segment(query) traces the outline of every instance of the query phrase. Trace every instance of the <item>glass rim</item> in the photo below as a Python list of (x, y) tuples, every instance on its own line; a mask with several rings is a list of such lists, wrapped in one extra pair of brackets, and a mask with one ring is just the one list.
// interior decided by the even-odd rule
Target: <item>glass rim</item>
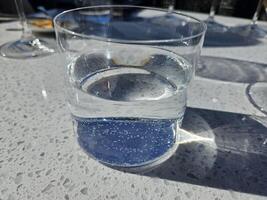
[[(89, 6), (76, 8), (67, 10), (60, 13), (54, 17), (53, 21), (56, 33), (59, 29), (59, 31), (63, 31), (69, 34), (91, 39), (103, 40), (103, 38), (101, 37), (88, 35), (72, 31), (59, 25), (57, 22), (58, 19), (66, 14), (77, 11), (82, 10), (97, 8), (135, 8), (151, 10), (165, 12), (163, 13), (168, 13), (168, 10), (166, 9), (151, 7), (142, 6), (128, 5), (99, 5), (97, 6)], [(202, 21), (196, 18), (186, 14), (173, 10), (175, 11), (171, 11), (171, 13), (192, 19), (199, 23), (201, 25), (201, 29), (198, 33), (191, 36), (180, 38), (176, 38), (153, 40), (135, 40), (119, 39), (105, 38), (105, 41), (108, 42), (125, 43), (140, 44), (161, 43), (177, 42), (181, 42), (203, 36), (207, 29), (207, 25)]]

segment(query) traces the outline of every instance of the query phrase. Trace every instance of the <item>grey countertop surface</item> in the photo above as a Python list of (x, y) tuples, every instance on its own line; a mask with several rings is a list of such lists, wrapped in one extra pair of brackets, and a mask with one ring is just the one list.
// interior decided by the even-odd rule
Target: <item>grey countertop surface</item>
[[(189, 90), (189, 105), (183, 125), (185, 129), (204, 136), (216, 138), (216, 144), (205, 140), (191, 143), (181, 144), (174, 156), (160, 167), (148, 173), (142, 174), (134, 174), (126, 173), (109, 168), (98, 163), (83, 153), (77, 144), (68, 110), (65, 104), (63, 89), (63, 70), (59, 56), (55, 54), (47, 57), (24, 60), (16, 60), (0, 57), (0, 184), (0, 200), (22, 200), (26, 199), (41, 200), (57, 200), (87, 199), (94, 200), (115, 199), (124, 200), (128, 199), (143, 200), (167, 199), (182, 200), (225, 200), (248, 199), (259, 200), (267, 199), (267, 122), (263, 114), (250, 104), (244, 94), (247, 85), (246, 81), (234, 82), (197, 77)], [(205, 47), (201, 55), (235, 59), (267, 64), (267, 38), (260, 40), (259, 44), (248, 46), (216, 47)], [(12, 31), (6, 31), (7, 28), (17, 28), (18, 22), (0, 24), (0, 44), (16, 39), (20, 36), (20, 32)], [(250, 22), (245, 20), (217, 16), (217, 20), (228, 25), (244, 24)], [(194, 14), (200, 18), (207, 17), (199, 14)], [(249, 117), (255, 114), (257, 117)]]

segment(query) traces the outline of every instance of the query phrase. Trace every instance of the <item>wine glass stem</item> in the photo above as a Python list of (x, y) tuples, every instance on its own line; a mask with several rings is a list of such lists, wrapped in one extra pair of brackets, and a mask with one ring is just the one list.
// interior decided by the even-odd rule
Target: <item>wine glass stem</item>
[(32, 37), (32, 32), (30, 28), (28, 26), (27, 21), (24, 10), (23, 1), (24, 0), (15, 0), (15, 3), (19, 18), (20, 21), (22, 26), (23, 32), (21, 37), (23, 38), (27, 38)]
[(252, 19), (252, 25), (256, 25), (256, 24), (258, 20), (260, 11), (263, 3), (263, 0), (259, 0), (257, 7)]
[(173, 12), (175, 5), (175, 0), (170, 0), (169, 3), (168, 7), (168, 11), (169, 13)]
[(208, 19), (213, 21), (214, 19), (217, 6), (220, 5), (221, 0), (213, 0), (211, 6), (209, 16), (208, 18), (210, 18)]

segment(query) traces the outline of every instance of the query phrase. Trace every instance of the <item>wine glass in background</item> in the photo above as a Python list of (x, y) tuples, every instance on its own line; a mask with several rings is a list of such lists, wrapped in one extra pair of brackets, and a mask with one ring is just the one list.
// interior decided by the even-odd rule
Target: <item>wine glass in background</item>
[[(175, 0), (167, 0), (163, 1), (163, 8), (169, 9), (168, 10), (169, 14), (170, 13), (174, 11), (175, 7)], [(154, 4), (153, 5), (154, 7)]]
[(265, 37), (267, 33), (267, 30), (265, 30), (262, 28), (257, 24), (259, 17), (260, 12), (263, 5), (267, 4), (267, 1), (265, 0), (259, 0), (257, 7), (252, 19), (251, 26), (251, 33), (256, 36), (261, 37)]
[(99, 0), (95, 1), (89, 0), (74, 0), (74, 3), (76, 7), (80, 7), (91, 6), (108, 5), (111, 5), (112, 4), (112, 0)]
[(267, 0), (264, 0), (263, 3), (266, 16), (267, 14)]
[(204, 21), (207, 25), (207, 31), (210, 32), (208, 31), (217, 32), (224, 32), (228, 30), (228, 27), (215, 21), (215, 16), (216, 10), (220, 7), (222, 0), (212, 0), (212, 1), (209, 14), (208, 18)]
[[(265, 18), (267, 21), (267, 0), (263, 0), (264, 11), (265, 15), (266, 18)], [(265, 26), (264, 27), (264, 28), (267, 32), (267, 27)]]
[(243, 36), (248, 36), (256, 38), (262, 38), (266, 36), (267, 34), (267, 29), (265, 29), (261, 27), (257, 24), (259, 17), (259, 16), (262, 6), (266, 4), (267, 6), (267, 1), (265, 0), (259, 0), (257, 6), (256, 10), (254, 14), (250, 24), (239, 26), (231, 28), (231, 32), (232, 31), (239, 34)]
[(21, 58), (19, 59), (45, 56), (55, 52), (54, 48), (51, 47), (52, 45), (42, 40), (37, 38), (33, 35), (31, 30), (28, 26), (27, 21), (24, 10), (23, 4), (23, 0), (15, 0), (15, 3), (19, 18), (20, 21), (22, 26), (22, 35), (20, 39), (15, 41), (13, 41), (3, 44), (0, 48), (0, 54), (5, 57), (12, 58)]
[(251, 102), (254, 107), (255, 107), (267, 116), (267, 82), (257, 82), (250, 84), (247, 88), (246, 93), (250, 102)]

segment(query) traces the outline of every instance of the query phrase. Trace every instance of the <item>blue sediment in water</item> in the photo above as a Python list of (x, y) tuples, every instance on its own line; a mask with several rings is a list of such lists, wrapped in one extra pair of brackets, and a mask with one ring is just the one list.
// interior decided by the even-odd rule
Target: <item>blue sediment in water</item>
[(167, 152), (173, 145), (175, 141), (176, 120), (127, 119), (116, 118), (98, 119), (88, 119), (73, 117), (78, 137), (78, 141), (81, 147), (90, 155), (101, 162), (112, 165), (125, 166), (137, 166), (155, 159)]

